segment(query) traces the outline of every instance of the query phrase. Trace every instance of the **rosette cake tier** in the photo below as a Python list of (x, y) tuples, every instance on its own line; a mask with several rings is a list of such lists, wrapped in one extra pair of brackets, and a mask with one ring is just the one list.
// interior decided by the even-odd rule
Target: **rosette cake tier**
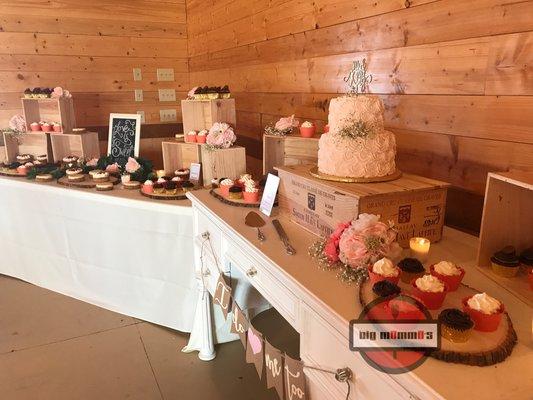
[(329, 114), (330, 133), (322, 135), (319, 142), (318, 161), (318, 169), (319, 173), (338, 177), (371, 179), (392, 176), (397, 172), (395, 163), (396, 149), (396, 143), (394, 133), (385, 130), (383, 121), (384, 107), (380, 98), (374, 95), (341, 96), (331, 100)]

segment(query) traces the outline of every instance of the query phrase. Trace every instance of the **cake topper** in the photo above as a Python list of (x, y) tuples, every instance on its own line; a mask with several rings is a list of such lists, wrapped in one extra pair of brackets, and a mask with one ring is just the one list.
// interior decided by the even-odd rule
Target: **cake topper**
[(353, 62), (353, 66), (348, 76), (345, 77), (344, 80), (348, 85), (349, 89), (349, 94), (356, 95), (367, 92), (368, 86), (372, 81), (372, 75), (367, 74), (366, 59), (361, 60), (357, 60)]

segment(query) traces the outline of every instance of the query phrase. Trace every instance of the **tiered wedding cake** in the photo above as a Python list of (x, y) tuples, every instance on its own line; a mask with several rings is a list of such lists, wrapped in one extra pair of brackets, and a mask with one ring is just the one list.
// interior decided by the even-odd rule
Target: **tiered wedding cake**
[(356, 63), (354, 69), (346, 80), (352, 82), (352, 94), (331, 100), (329, 112), (329, 133), (322, 135), (319, 142), (318, 161), (318, 169), (320, 173), (338, 177), (359, 178), (378, 178), (393, 175), (396, 171), (395, 159), (396, 151), (395, 137), (393, 133), (385, 130), (383, 121), (384, 107), (380, 98), (374, 95), (358, 94), (360, 88), (364, 89), (368, 81), (364, 63)]

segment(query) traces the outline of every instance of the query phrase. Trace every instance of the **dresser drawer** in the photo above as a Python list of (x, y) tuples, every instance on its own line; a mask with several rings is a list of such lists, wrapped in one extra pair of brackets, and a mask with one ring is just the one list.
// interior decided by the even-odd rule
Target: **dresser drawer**
[(254, 261), (251, 257), (246, 255), (232, 242), (228, 242), (224, 254), (224, 258), (233, 266), (240, 270), (242, 274), (246, 276), (251, 284), (255, 287), (260, 294), (267, 299), (271, 304), (293, 327), (297, 328), (298, 300), (289, 289), (269, 272), (266, 267), (259, 263)]
[[(340, 334), (306, 304), (301, 303), (301, 322), (302, 326), (301, 341), (301, 357), (306, 363), (328, 369), (334, 370), (338, 368), (349, 367), (355, 375), (351, 382), (352, 389), (350, 399), (367, 399), (372, 400), (391, 399), (412, 399), (411, 395), (387, 375), (376, 370), (367, 364), (357, 352), (352, 352), (349, 348), (348, 339)], [(336, 381), (332, 374), (309, 369), (305, 372), (310, 386), (311, 400), (334, 399), (346, 399), (347, 384)], [(323, 393), (328, 393), (330, 397), (323, 397)]]

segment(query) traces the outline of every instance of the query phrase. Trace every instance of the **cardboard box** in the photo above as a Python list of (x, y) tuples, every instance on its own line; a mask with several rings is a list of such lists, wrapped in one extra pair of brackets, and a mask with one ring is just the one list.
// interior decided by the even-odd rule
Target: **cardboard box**
[(326, 236), (332, 233), (340, 221), (349, 221), (361, 213), (380, 214), (382, 221), (393, 221), (399, 230), (398, 241), (402, 247), (408, 247), (410, 238), (417, 236), (429, 238), (433, 243), (441, 239), (444, 222), (447, 188), (450, 184), (414, 175), (406, 174), (394, 181), (378, 183), (344, 183), (321, 180), (310, 175), (309, 171), (313, 165), (299, 165), (276, 168), (281, 181), (279, 191), (279, 203), (281, 211), (289, 215), (290, 219), (318, 236)]

